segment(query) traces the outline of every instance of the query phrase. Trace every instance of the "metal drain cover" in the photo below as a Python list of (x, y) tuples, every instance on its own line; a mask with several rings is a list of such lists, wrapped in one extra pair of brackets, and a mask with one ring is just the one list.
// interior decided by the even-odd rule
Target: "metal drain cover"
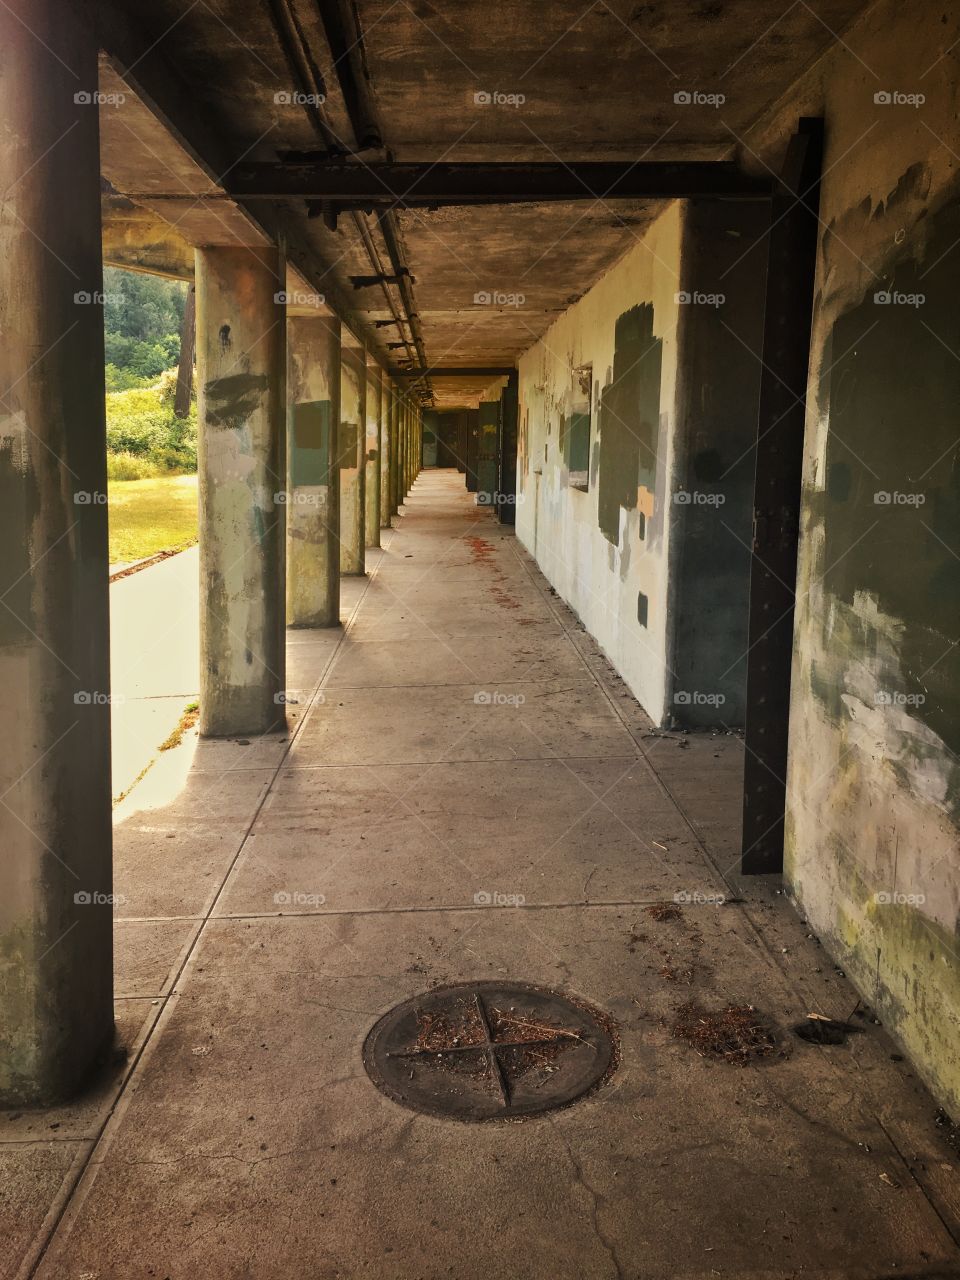
[(423, 1113), (466, 1121), (482, 1121), (531, 1115), (567, 1105), (602, 1083), (616, 1067), (618, 1054), (612, 1021), (602, 1012), (577, 999), (534, 986), (489, 981), (436, 988), (396, 1006), (375, 1024), (366, 1039), (363, 1054), (366, 1070), (379, 1089), (396, 1102)]

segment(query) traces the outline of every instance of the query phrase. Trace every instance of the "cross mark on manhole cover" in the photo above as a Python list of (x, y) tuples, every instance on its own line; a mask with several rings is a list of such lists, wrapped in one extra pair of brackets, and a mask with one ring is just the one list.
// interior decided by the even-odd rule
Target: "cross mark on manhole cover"
[(611, 1019), (579, 999), (523, 984), (480, 982), (435, 989), (391, 1009), (371, 1030), (364, 1047), (364, 1063), (377, 1088), (402, 1105), (430, 1114), (470, 1121), (515, 1118), (564, 1106), (597, 1087), (617, 1065), (617, 1045)]

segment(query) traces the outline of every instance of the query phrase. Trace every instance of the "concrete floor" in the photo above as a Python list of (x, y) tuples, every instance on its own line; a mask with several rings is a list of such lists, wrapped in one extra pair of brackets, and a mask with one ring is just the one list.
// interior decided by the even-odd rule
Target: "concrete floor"
[[(788, 1027), (811, 1011), (847, 1017), (857, 997), (772, 884), (750, 882), (737, 903), (691, 902), (678, 920), (657, 922), (644, 908), (675, 894), (729, 895), (722, 873), (736, 858), (741, 742), (732, 736), (658, 734), (506, 529), (474, 505), (453, 472), (424, 473), (371, 576), (348, 586), (355, 602), (342, 633), (290, 632), (291, 684), (315, 695), (292, 709), (290, 734), (252, 742), (200, 742), (182, 791), (163, 808), (132, 813), (117, 831), (118, 1026), (128, 1059), (107, 1065), (94, 1091), (55, 1112), (0, 1115), (0, 1273), (71, 1280), (151, 1276), (306, 1280), (366, 1276), (395, 1280), (548, 1280), (818, 1277), (849, 1280), (960, 1275), (958, 1162), (934, 1125), (935, 1106), (882, 1030), (867, 1019), (845, 1046), (816, 1048), (791, 1037)], [(522, 1123), (469, 1126), (417, 1116), (385, 1099), (365, 1077), (359, 1052), (368, 1029), (391, 1005), (439, 983), (503, 977), (568, 989), (604, 1008), (619, 1022), (623, 1064), (603, 1089), (565, 1111)], [(708, 1008), (751, 1002), (782, 1030), (785, 1054), (747, 1068), (704, 1060), (670, 1034), (677, 1006), (692, 997)], [(523, 895), (523, 907), (478, 906), (480, 893)], [(477, 704), (478, 692), (514, 698)]]
[(197, 547), (193, 547), (110, 584), (111, 664), (112, 793), (115, 799), (128, 791), (157, 754), (159, 746), (176, 727), (186, 705), (197, 698), (199, 674), (199, 568)]

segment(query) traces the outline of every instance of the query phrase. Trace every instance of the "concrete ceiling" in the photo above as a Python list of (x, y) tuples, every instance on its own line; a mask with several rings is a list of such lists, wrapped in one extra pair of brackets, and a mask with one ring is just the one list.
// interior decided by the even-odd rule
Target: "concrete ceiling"
[[(756, 159), (740, 148), (743, 137), (865, 7), (861, 0), (798, 0), (782, 12), (764, 0), (701, 0), (688, 6), (627, 0), (506, 0), (444, 4), (420, 0), (357, 0), (368, 102), (385, 148), (364, 151), (357, 161), (677, 159)], [(98, 10), (103, 49), (101, 91), (123, 99), (100, 106), (106, 257), (113, 262), (183, 275), (193, 245), (285, 240), (295, 277), (322, 293), (381, 360), (393, 364), (409, 354), (385, 349), (401, 336), (395, 327), (372, 327), (404, 309), (396, 287), (355, 289), (349, 277), (375, 273), (358, 221), (387, 272), (391, 264), (375, 215), (342, 215), (332, 231), (300, 201), (241, 204), (224, 198), (231, 167), (243, 161), (273, 161), (289, 152), (324, 150), (323, 130), (350, 152), (357, 142), (316, 0), (155, 0), (149, 7), (126, 0), (104, 0)], [(636, 242), (657, 204), (599, 199), (566, 204), (400, 211), (397, 219), (428, 363), (443, 366), (511, 365), (569, 303), (579, 297)], [(433, 380), (434, 403), (441, 408), (474, 404), (489, 377)], [(314, 111), (294, 101), (304, 85), (304, 68), (323, 88), (326, 101)], [(683, 102), (683, 95), (713, 95), (713, 101)], [(500, 303), (482, 301), (483, 294), (509, 295)]]

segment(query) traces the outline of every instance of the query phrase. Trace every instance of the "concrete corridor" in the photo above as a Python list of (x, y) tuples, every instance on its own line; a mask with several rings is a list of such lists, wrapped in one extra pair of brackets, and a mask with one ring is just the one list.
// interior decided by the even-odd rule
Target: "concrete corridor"
[[(422, 472), (342, 631), (289, 631), (290, 684), (299, 686), (289, 736), (201, 743), (185, 790), (166, 810), (132, 816), (116, 833), (118, 1024), (129, 1053), (86, 1098), (53, 1110), (4, 1114), (0, 1123), (2, 1274), (97, 1280), (115, 1277), (436, 1280), (817, 1276), (843, 1279), (957, 1275), (948, 1171), (932, 1123), (933, 1103), (869, 1018), (844, 1046), (818, 1047), (793, 1038), (788, 1027), (813, 1010), (846, 1018), (857, 997), (782, 897), (762, 880), (734, 888), (721, 875), (738, 855), (740, 740), (729, 735), (657, 733), (508, 530), (472, 501), (455, 471)], [(570, 1108), (520, 1123), (469, 1125), (417, 1115), (379, 1094), (365, 1073), (360, 1050), (369, 1028), (388, 1008), (437, 984), (498, 977), (573, 991), (607, 1011), (618, 1025), (622, 1062), (605, 1086)], [(777, 1029), (780, 1051), (747, 1067), (702, 1058), (671, 1034), (679, 1006), (692, 999), (709, 1009), (752, 1003)], [(675, 920), (647, 909), (686, 896)]]

